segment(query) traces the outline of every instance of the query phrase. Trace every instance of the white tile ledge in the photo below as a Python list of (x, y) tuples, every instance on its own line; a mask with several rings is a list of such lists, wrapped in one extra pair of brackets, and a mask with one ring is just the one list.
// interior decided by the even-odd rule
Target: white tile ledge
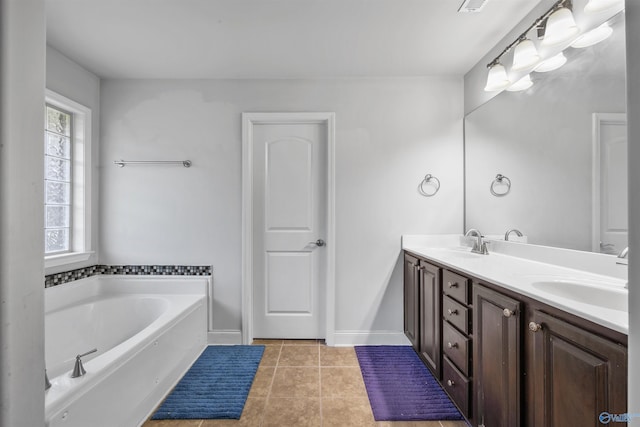
[(75, 252), (67, 253), (56, 255), (46, 256), (44, 260), (44, 264), (45, 268), (55, 267), (65, 265), (81, 262), (88, 260), (95, 252), (93, 251), (86, 251), (82, 252)]

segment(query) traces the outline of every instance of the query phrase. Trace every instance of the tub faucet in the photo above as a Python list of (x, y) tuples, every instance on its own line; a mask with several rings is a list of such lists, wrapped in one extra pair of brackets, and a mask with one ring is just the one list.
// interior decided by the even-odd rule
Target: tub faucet
[(476, 229), (470, 229), (465, 233), (465, 237), (469, 237), (474, 236), (477, 238), (472, 248), (471, 252), (479, 254), (488, 255), (489, 253), (485, 242), (483, 242), (483, 237), (481, 233)]
[(517, 229), (509, 229), (505, 234), (504, 239), (505, 241), (509, 241), (509, 237), (511, 233), (515, 233), (518, 237), (523, 237), (523, 234)]
[(76, 378), (82, 376), (86, 374), (86, 371), (83, 366), (81, 358), (95, 352), (97, 352), (97, 348), (95, 348), (83, 354), (77, 354), (76, 359), (73, 371), (71, 375), (71, 378)]
[(627, 258), (629, 250), (628, 246), (627, 248), (626, 246), (623, 250), (622, 249), (618, 255), (618, 258)]

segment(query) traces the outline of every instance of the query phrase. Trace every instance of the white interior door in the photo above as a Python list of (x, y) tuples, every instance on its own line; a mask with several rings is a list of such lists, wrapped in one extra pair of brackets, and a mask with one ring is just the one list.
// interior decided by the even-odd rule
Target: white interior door
[(327, 168), (327, 128), (323, 123), (262, 123), (253, 125), (252, 141), (253, 162), (253, 336), (257, 338), (323, 338), (325, 333), (324, 307), (326, 248), (324, 242), (326, 238)]
[(597, 172), (593, 175), (599, 176), (598, 182), (594, 182), (594, 188), (598, 193), (594, 200), (594, 212), (596, 212), (594, 224), (594, 250), (602, 253), (617, 254), (628, 245), (628, 183), (627, 176), (628, 166), (627, 133), (626, 114), (594, 114), (594, 150), (597, 154), (594, 159), (594, 165)]

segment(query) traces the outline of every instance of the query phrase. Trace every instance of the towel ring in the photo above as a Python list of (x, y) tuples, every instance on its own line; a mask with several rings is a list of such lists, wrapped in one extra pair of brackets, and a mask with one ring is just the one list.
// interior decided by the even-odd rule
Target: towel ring
[[(423, 180), (421, 182), (418, 187), (418, 192), (422, 195), (426, 197), (431, 197), (435, 195), (439, 191), (440, 187), (440, 182), (438, 178), (429, 174), (427, 174)], [(435, 187), (434, 191), (430, 193), (426, 191), (425, 192), (424, 185), (427, 184), (432, 183), (430, 182), (435, 182)]]
[[(497, 174), (495, 179), (491, 182), (490, 189), (491, 194), (497, 197), (502, 197), (506, 195), (510, 192), (511, 186), (511, 180), (507, 177), (501, 174)], [(506, 191), (502, 192), (495, 192), (495, 185), (506, 185)]]

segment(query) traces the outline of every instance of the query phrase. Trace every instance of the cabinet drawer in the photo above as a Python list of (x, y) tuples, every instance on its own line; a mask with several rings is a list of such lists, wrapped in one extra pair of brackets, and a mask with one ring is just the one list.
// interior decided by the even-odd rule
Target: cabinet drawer
[(470, 304), (469, 291), (469, 280), (465, 277), (444, 269), (443, 274), (443, 292), (455, 299), (464, 304)]
[(443, 309), (443, 318), (455, 326), (461, 331), (466, 334), (470, 334), (469, 321), (469, 312), (468, 308), (460, 304), (447, 296), (443, 296), (442, 311)]
[(469, 339), (446, 322), (443, 322), (443, 347), (445, 353), (464, 375), (468, 376), (470, 373), (470, 361), (471, 343)]
[(465, 377), (451, 362), (447, 357), (443, 357), (443, 387), (465, 417), (470, 418), (470, 400), (469, 398), (471, 389), (470, 380)]

